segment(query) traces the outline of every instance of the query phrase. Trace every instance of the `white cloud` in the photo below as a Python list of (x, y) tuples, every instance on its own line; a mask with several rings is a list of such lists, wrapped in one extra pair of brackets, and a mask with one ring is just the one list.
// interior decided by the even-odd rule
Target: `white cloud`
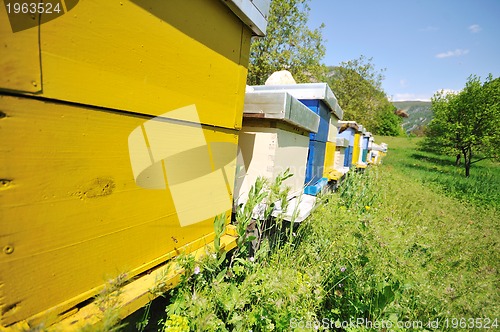
[(471, 25), (467, 28), (473, 33), (477, 33), (481, 31), (483, 29), (477, 24), (472, 24), (474, 25)]
[(398, 93), (394, 95), (393, 95), (391, 99), (393, 101), (430, 101), (430, 97), (422, 95), (423, 94), (405, 93)]
[(461, 90), (457, 90), (444, 88), (445, 89), (440, 89), (431, 94), (427, 94), (405, 93), (396, 93), (396, 94), (389, 97), (390, 102), (391, 101), (430, 101), (432, 96), (436, 93), (441, 91), (445, 94), (458, 94)]
[(437, 58), (441, 58), (456, 57), (464, 55), (465, 55), (470, 52), (469, 51), (468, 49), (457, 49), (453, 51), (442, 52), (444, 53), (439, 53), (434, 56)]

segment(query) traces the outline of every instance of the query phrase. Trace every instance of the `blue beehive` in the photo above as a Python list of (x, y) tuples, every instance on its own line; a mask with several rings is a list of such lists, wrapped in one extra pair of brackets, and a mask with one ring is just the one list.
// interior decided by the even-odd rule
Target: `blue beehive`
[(337, 104), (337, 100), (327, 83), (305, 83), (301, 84), (276, 85), (260, 86), (253, 86), (255, 91), (272, 89), (275, 90), (285, 90), (304, 104), (315, 113), (319, 115), (320, 121), (317, 134), (310, 134), (310, 140), (309, 151), (306, 168), (306, 176), (305, 181), (306, 187), (304, 192), (309, 193), (307, 186), (315, 186), (313, 192), (317, 192), (319, 187), (320, 191), (328, 181), (328, 179), (322, 180), (324, 173), (326, 144), (328, 137), (330, 126), (330, 119), (333, 114), (336, 119), (342, 119), (343, 113), (342, 109)]
[(317, 141), (311, 140), (309, 143), (309, 149), (307, 161), (305, 181), (306, 185), (313, 185), (323, 177), (324, 163), (326, 144), (326, 142)]
[(330, 108), (321, 100), (314, 100), (316, 99), (309, 100), (303, 99), (299, 99), (301, 102), (314, 112), (320, 116), (320, 121), (318, 131), (317, 133), (310, 133), (310, 140), (325, 142), (328, 140), (329, 125), (330, 119)]
[(372, 136), (373, 135), (369, 132), (365, 132), (362, 137), (363, 141), (362, 148), (363, 148), (362, 153), (362, 162), (366, 164), (369, 162), (368, 153), (369, 155), (369, 149), (370, 139)]
[(349, 146), (345, 150), (344, 167), (351, 167), (353, 162), (354, 140), (355, 134), (358, 129), (357, 123), (353, 121), (339, 121), (339, 125), (340, 127), (338, 137), (347, 139), (349, 142)]

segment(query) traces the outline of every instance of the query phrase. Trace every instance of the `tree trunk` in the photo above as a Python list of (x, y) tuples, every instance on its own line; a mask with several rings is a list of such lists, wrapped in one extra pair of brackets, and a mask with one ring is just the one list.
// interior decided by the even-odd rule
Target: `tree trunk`
[(459, 152), (456, 157), (455, 166), (459, 166), (460, 164), (461, 155)]
[(472, 152), (470, 148), (466, 150), (464, 148), (464, 154), (465, 172), (465, 176), (468, 177), (470, 176), (470, 170), (471, 164)]

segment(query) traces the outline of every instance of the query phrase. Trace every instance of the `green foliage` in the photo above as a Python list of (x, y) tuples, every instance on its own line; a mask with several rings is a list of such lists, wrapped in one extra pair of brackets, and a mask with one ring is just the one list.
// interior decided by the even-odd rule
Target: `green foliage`
[(336, 95), (340, 105), (344, 112), (344, 119), (355, 121), (362, 124), (370, 131), (376, 134), (380, 134), (396, 136), (401, 134), (401, 119), (394, 115), (395, 107), (389, 102), (385, 93), (382, 89), (381, 83), (384, 78), (383, 74), (383, 70), (377, 72), (371, 58), (360, 56), (360, 58), (341, 63), (338, 67), (330, 67), (330, 72), (327, 80)]
[(214, 221), (214, 235), (215, 233), (214, 240), (214, 249), (217, 255), (221, 253), (221, 248), (220, 241), (221, 237), (225, 232), (226, 227), (225, 222), (226, 219), (224, 214), (217, 216)]
[(403, 134), (402, 123), (402, 119), (394, 113), (394, 108), (390, 107), (386, 107), (386, 108), (379, 111), (376, 123), (375, 132), (376, 134), (386, 136), (402, 136)]
[(320, 80), (326, 68), (320, 62), (326, 52), (322, 35), (323, 24), (318, 29), (310, 30), (307, 26), (309, 8), (307, 4), (308, 0), (272, 0), (270, 9), (266, 36), (262, 38), (254, 38), (251, 45), (248, 77), (247, 81), (249, 85), (262, 85), (273, 72), (286, 69), (291, 72), (297, 83), (309, 82), (313, 80)]
[[(500, 158), (500, 78), (493, 80), (491, 74), (483, 85), (478, 76), (470, 76), (464, 89), (459, 94), (445, 94), (441, 92), (436, 93), (432, 99), (432, 106), (434, 113), (434, 118), (429, 124), (427, 134), (428, 138), (423, 145), (457, 157), (457, 164), (460, 160), (460, 156), (464, 157), (465, 174), (468, 178), (470, 174), (470, 168), (473, 163), (486, 158)], [(479, 156), (479, 160), (473, 161), (472, 159)]]
[(239, 206), (236, 212), (236, 226), (238, 238), (237, 241), (237, 251), (234, 257), (245, 256), (249, 253), (249, 247), (252, 241), (256, 239), (255, 235), (248, 236), (247, 231), (253, 219), (254, 211), (267, 197), (267, 193), (266, 189), (268, 181), (262, 177), (258, 177), (254, 185), (250, 189), (247, 202)]

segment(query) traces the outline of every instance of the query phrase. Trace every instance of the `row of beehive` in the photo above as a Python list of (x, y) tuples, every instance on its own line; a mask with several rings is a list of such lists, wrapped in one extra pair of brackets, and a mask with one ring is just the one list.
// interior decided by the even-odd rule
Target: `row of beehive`
[[(316, 196), (325, 189), (330, 182), (338, 182), (351, 168), (364, 169), (369, 164), (378, 164), (387, 146), (375, 144), (372, 134), (366, 131), (363, 126), (353, 121), (342, 121), (343, 113), (333, 92), (326, 83), (250, 86), (246, 94), (243, 117), (243, 126), (240, 134), (235, 189), (235, 206), (246, 202), (249, 189), (259, 176), (272, 179), (288, 168), (294, 176), (283, 183), (290, 187), (289, 200), (302, 195), (301, 200), (309, 200), (308, 196)], [(308, 215), (308, 211), (301, 211), (299, 221)], [(292, 204), (289, 210), (294, 210), (297, 206)], [(290, 218), (292, 214), (288, 213), (284, 218)], [(306, 207), (313, 208), (310, 204)]]
[[(7, 13), (7, 6), (0, 5), (0, 34), (3, 52), (0, 58), (0, 202), (0, 328), (24, 322), (35, 325), (50, 315), (56, 322), (72, 314), (102, 289), (106, 279), (125, 271), (136, 291), (125, 314), (146, 303), (151, 285), (146, 283), (146, 273), (183, 251), (192, 252), (212, 243), (214, 238), (213, 221), (216, 215), (226, 213), (228, 224), (234, 200), (243, 199), (245, 191), (258, 174), (271, 177), (289, 167), (295, 175), (286, 183), (294, 188), (291, 199), (300, 195), (305, 184), (308, 193), (317, 193), (326, 180), (336, 180), (345, 170), (342, 164), (344, 148), (352, 146), (336, 136), (342, 113), (331, 90), (324, 84), (288, 87), (255, 87), (256, 97), (261, 91), (270, 101), (254, 100), (260, 106), (253, 109), (248, 102), (242, 127), (246, 77), (251, 35), (264, 35), (269, 1), (232, 0), (152, 1), (134, 0), (128, 1), (110, 0), (105, 2), (91, 1), (65, 1), (64, 11), (58, 16)], [(234, 245), (235, 239), (229, 230), (224, 236), (227, 249)], [(72, 319), (67, 326), (78, 327)]]

